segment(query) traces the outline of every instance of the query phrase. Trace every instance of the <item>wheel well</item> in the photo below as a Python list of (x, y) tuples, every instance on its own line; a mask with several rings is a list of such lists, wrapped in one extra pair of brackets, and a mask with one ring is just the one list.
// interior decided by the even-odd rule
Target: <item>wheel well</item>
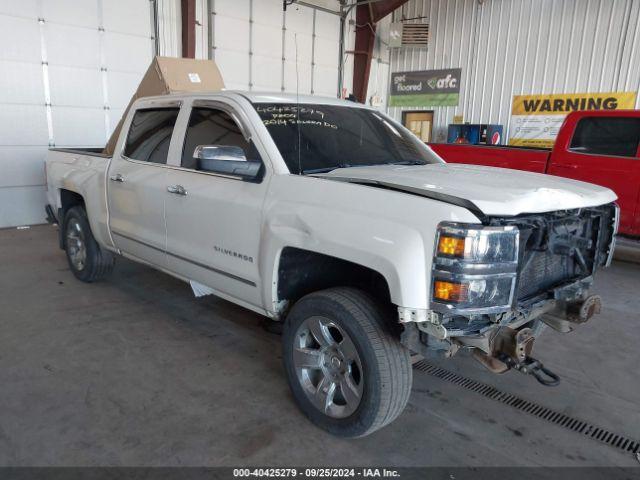
[(65, 243), (63, 231), (64, 223), (64, 218), (68, 210), (76, 206), (80, 206), (85, 207), (85, 203), (84, 199), (80, 194), (64, 189), (62, 189), (60, 193), (61, 207), (58, 212), (59, 236), (60, 249), (65, 249)]
[(285, 247), (282, 251), (278, 268), (278, 301), (287, 300), (290, 305), (305, 295), (316, 291), (334, 287), (352, 287), (360, 289), (369, 293), (378, 301), (390, 304), (390, 293), (388, 284), (383, 275), (372, 269), (356, 263), (319, 253), (292, 247)]
[(64, 218), (64, 214), (70, 209), (76, 206), (85, 206), (84, 198), (78, 193), (63, 189), (60, 194), (61, 198), (61, 211), (62, 217), (60, 221)]

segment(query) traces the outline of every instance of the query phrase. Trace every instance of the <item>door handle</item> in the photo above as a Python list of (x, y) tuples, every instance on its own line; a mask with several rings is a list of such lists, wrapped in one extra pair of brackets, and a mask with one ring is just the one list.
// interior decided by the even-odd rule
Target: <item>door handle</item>
[(120, 174), (117, 174), (110, 176), (110, 180), (115, 182), (122, 183), (124, 182), (124, 177)]
[(170, 193), (184, 196), (188, 195), (186, 190), (183, 186), (179, 185), (171, 185), (167, 187), (167, 191)]
[(578, 166), (573, 164), (556, 164), (555, 167), (560, 168), (570, 169), (574, 170), (578, 169)]

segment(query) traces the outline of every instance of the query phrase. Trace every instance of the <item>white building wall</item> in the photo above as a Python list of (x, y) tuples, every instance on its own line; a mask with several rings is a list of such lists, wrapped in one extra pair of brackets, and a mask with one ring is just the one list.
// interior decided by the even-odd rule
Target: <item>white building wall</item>
[[(412, 0), (393, 13), (393, 22), (403, 18), (422, 17), (430, 26), (430, 40), (428, 49), (404, 48), (391, 50), (391, 72), (461, 67), (462, 71), (460, 103), (457, 107), (434, 107), (434, 140), (446, 140), (446, 128), (455, 115), (462, 115), (465, 122), (504, 124), (508, 136), (512, 96), (520, 94), (628, 91), (638, 92), (640, 88), (640, 0), (484, 0)], [(394, 117), (400, 119), (402, 108), (388, 109)], [(640, 107), (640, 97), (636, 107)]]
[(26, 224), (40, 223), (44, 221), (45, 192), (44, 161), (48, 147), (102, 147), (122, 114), (152, 57), (154, 46), (151, 2), (147, 0), (36, 0), (30, 1), (0, 0), (0, 147), (0, 228)]

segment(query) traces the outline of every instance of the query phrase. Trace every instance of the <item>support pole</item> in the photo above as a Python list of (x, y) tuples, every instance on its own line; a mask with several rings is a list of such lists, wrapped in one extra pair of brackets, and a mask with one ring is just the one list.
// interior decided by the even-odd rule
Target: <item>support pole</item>
[(182, 33), (182, 58), (195, 58), (196, 18), (196, 9), (195, 0), (181, 0), (181, 11)]
[(356, 32), (355, 47), (353, 52), (354, 56), (353, 89), (354, 95), (359, 102), (365, 103), (367, 98), (367, 89), (368, 85), (376, 33), (376, 24), (383, 18), (407, 2), (409, 0), (379, 0), (377, 1), (361, 1), (356, 4)]

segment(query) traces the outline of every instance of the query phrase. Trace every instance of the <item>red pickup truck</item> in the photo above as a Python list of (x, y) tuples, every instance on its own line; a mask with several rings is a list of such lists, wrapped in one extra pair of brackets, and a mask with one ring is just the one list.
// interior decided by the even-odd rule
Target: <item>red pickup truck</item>
[(608, 187), (617, 192), (620, 209), (620, 234), (640, 237), (640, 110), (619, 111), (586, 111), (572, 112), (567, 116), (558, 133), (554, 147), (550, 150), (534, 148), (453, 144), (429, 144), (446, 162), (494, 166), (543, 173), (580, 180)]

